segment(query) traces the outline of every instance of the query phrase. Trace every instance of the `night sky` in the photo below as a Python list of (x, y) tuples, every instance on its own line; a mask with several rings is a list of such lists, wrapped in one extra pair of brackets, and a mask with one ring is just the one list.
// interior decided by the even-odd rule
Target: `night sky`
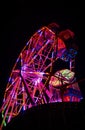
[[(1, 4), (2, 8), (0, 12), (0, 22), (1, 20), (0, 29), (1, 33), (0, 38), (0, 106), (2, 101), (4, 92), (6, 87), (7, 82), (13, 66), (19, 54), (29, 39), (37, 30), (43, 26), (47, 25), (52, 22), (55, 22), (59, 24), (61, 29), (62, 30), (67, 28), (72, 30), (75, 34), (76, 39), (78, 47), (79, 47), (76, 62), (76, 71), (78, 80), (85, 78), (85, 60), (84, 62), (85, 56), (85, 43), (84, 37), (85, 39), (84, 32), (84, 24), (83, 17), (84, 13), (82, 7), (83, 4), (78, 5), (73, 3), (68, 3), (67, 5), (64, 3), (51, 3), (47, 2), (47, 4), (43, 2), (39, 3), (39, 5), (36, 3), (23, 2), (25, 1), (23, 0), (15, 2), (12, 1), (11, 3), (9, 2), (6, 3), (4, 2)], [(80, 83), (80, 88), (84, 98), (85, 96), (85, 83), (84, 81)]]

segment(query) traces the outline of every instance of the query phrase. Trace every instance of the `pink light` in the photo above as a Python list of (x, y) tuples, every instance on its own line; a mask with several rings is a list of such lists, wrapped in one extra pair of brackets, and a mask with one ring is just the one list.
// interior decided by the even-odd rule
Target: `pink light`
[(35, 85), (39, 84), (42, 80), (42, 78), (39, 78), (34, 80), (35, 84), (34, 82)]

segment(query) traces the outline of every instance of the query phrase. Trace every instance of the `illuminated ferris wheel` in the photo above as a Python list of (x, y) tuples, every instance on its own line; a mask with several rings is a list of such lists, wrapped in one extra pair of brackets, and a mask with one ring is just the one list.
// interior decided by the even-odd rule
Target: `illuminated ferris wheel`
[[(1, 109), (2, 115), (2, 121), (1, 128), (11, 121), (11, 119), (18, 115), (21, 111), (22, 110), (26, 110), (34, 106), (41, 105), (39, 104), (44, 104), (56, 102), (80, 102), (82, 98), (82, 97), (77, 81), (76, 83), (75, 70), (75, 56), (77, 55), (77, 51), (75, 47), (74, 48), (73, 43), (69, 43), (70, 40), (74, 38), (74, 34), (71, 30), (67, 29), (63, 31), (60, 32), (56, 30), (58, 30), (58, 25), (55, 23), (53, 23), (43, 27), (33, 34), (33, 35), (29, 40), (19, 55), (13, 68), (11, 72), (7, 86), (5, 92), (3, 102)], [(57, 61), (60, 59), (64, 63), (68, 63), (68, 67), (58, 70), (57, 65)]]

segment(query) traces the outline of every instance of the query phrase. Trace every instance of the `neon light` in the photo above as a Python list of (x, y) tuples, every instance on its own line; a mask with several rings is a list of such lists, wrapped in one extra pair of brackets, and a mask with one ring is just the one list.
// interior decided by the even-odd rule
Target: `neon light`
[(68, 69), (65, 69), (61, 70), (55, 73), (55, 76), (62, 78), (64, 78), (64, 80), (71, 81), (74, 77), (75, 73), (71, 71)]
[[(14, 66), (9, 77), (10, 77), (7, 84), (6, 89), (4, 96), (2, 108), (1, 109), (3, 121), (2, 120), (2, 125), (6, 126), (6, 123), (10, 122), (12, 118), (16, 116), (23, 110), (23, 111), (37, 105), (46, 103), (61, 102), (67, 101), (70, 102), (76, 101), (79, 102), (82, 98), (79, 87), (78, 85), (73, 85), (69, 86), (69, 84), (72, 84), (75, 80), (76, 82), (75, 76), (75, 72), (69, 70), (69, 66), (64, 69), (62, 69), (58, 70), (57, 65), (57, 60), (59, 59), (63, 60), (63, 63), (67, 62), (69, 63), (70, 61), (70, 68), (75, 67), (71, 65), (71, 60), (73, 60), (77, 54), (77, 52), (74, 48), (70, 48), (68, 49), (65, 42), (63, 39), (63, 37), (66, 41), (69, 37), (72, 39), (74, 34), (69, 31), (63, 32), (59, 32), (59, 35), (56, 35), (55, 31), (52, 31), (57, 29), (54, 26), (55, 29), (51, 30), (51, 28), (44, 26), (35, 33), (33, 35), (26, 44), (22, 50), (16, 61)], [(66, 90), (70, 90), (68, 92), (66, 91), (63, 92), (63, 97), (62, 99), (61, 92), (61, 88), (63, 88), (63, 85), (66, 85)], [(71, 34), (71, 38), (69, 34), (71, 33)], [(73, 89), (71, 91), (69, 88)], [(48, 101), (47, 99), (46, 97), (48, 97)]]

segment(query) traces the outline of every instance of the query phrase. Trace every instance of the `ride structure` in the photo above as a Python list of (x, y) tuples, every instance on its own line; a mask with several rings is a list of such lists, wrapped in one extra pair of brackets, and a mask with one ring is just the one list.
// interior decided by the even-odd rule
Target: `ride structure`
[[(0, 110), (2, 114), (2, 120), (1, 129), (8, 123), (23, 110), (23, 111), (35, 106), (43, 104), (58, 102), (79, 102), (82, 100), (82, 96), (75, 74), (75, 60), (77, 53), (77, 49), (75, 46), (75, 38), (74, 31), (73, 33), (70, 29), (62, 30), (64, 31), (59, 31), (59, 27), (56, 23), (52, 23), (47, 26), (43, 27), (33, 34), (19, 55), (13, 68), (10, 75), (6, 88), (5, 92), (2, 106)], [(61, 65), (62, 64), (66, 64), (66, 67), (59, 69)]]

